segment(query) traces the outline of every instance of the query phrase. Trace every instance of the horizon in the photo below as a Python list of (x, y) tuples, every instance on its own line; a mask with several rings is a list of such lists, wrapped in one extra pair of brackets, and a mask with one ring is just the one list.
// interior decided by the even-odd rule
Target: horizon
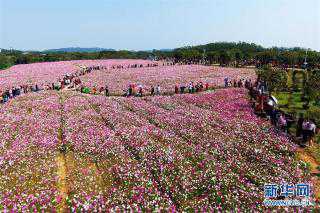
[[(167, 48), (151, 49), (153, 48), (147, 49), (136, 50), (130, 49), (117, 49), (110, 47), (111, 48), (105, 47), (101, 47), (95, 46), (91, 47), (77, 46), (70, 46), (64, 47), (50, 48), (40, 50), (32, 49), (18, 49), (14, 48), (11, 50), (15, 50), (25, 52), (42, 52), (54, 50), (65, 49), (77, 48), (84, 49), (103, 49), (117, 51), (130, 51), (135, 52), (144, 51), (163, 50), (173, 50), (179, 48), (187, 47), (192, 45), (186, 45), (186, 46), (177, 47), (171, 48)], [(304, 50), (320, 52), (320, 50), (316, 50), (311, 48), (306, 47), (294, 46), (289, 47), (279, 46), (271, 46), (267, 47), (260, 44), (254, 43), (255, 44), (262, 47), (262, 48), (269, 49), (273, 48), (286, 49), (300, 48)], [(241, 41), (216, 41), (214, 42), (213, 42), (202, 44), (193, 45), (192, 46), (205, 45), (213, 43), (238, 43), (242, 42), (251, 44), (249, 42)], [(10, 50), (10, 47), (9, 49), (1, 48), (0, 46), (0, 50)]]
[(193, 46), (219, 42), (237, 42), (241, 41), (260, 45), (266, 48), (277, 47), (291, 48), (296, 47), (320, 51), (320, 3), (316, 0), (307, 0), (302, 3), (298, 0), (291, 1), (287, 0), (271, 0), (267, 2), (249, 0), (245, 2), (240, 2), (233, 0), (224, 1), (220, 0), (201, 0), (196, 2), (191, 0), (161, 1), (152, 1), (143, 0), (138, 2), (109, 0), (97, 0), (93, 2), (77, 1), (64, 2), (60, 0), (49, 2), (34, 0), (23, 2), (4, 0), (0, 0), (1, 7), (0, 12), (0, 47), (4, 49), (15, 49), (25, 51), (41, 51), (53, 49), (76, 47), (85, 48), (102, 48), (120, 50), (138, 51), (158, 49), (173, 49), (186, 46)]

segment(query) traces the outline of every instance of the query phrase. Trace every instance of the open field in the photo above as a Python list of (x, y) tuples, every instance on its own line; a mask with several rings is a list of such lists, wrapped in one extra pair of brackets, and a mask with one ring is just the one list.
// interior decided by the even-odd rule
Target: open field
[(285, 181), (289, 182), (308, 181), (309, 177), (294, 158), (295, 145), (284, 136), (274, 132), (273, 127), (255, 116), (247, 100), (245, 89), (227, 89), (214, 92), (202, 93), (195, 95), (186, 95), (150, 97), (140, 99), (83, 95), (73, 92), (44, 92), (19, 97), (1, 109), (1, 130), (7, 137), (2, 139), (0, 187), (2, 192), (0, 202), (0, 208), (28, 209), (32, 208), (43, 209), (81, 209), (85, 210), (113, 208), (126, 206), (138, 209), (188, 209), (192, 208), (251, 209), (262, 210), (263, 190), (264, 183)]
[(135, 64), (139, 64), (146, 65), (153, 62), (146, 60), (138, 60), (122, 59), (117, 60), (82, 60), (70, 61), (48, 62), (27, 64), (15, 65), (6, 70), (1, 70), (0, 75), (0, 88), (10, 88), (13, 86), (17, 86), (26, 84), (31, 85), (37, 84), (40, 85), (50, 84), (55, 82), (62, 78), (65, 74), (71, 74), (75, 73), (80, 70), (80, 66), (90, 67), (93, 66), (103, 66), (109, 69), (113, 66), (121, 65), (126, 66)]
[(219, 87), (224, 85), (224, 78), (234, 79), (238, 80), (242, 79), (255, 79), (255, 73), (253, 69), (231, 68), (226, 68), (206, 66), (196, 65), (175, 65), (177, 66), (157, 67), (149, 67), (130, 69), (102, 70), (97, 71), (81, 77), (83, 84), (91, 88), (95, 87), (99, 88), (108, 85), (108, 86), (112, 94), (123, 94), (123, 89), (127, 89), (128, 85), (133, 83), (142, 85), (145, 89), (150, 90), (150, 87), (159, 85), (164, 93), (174, 93), (174, 86), (186, 85), (190, 82), (202, 82), (203, 84), (208, 83), (212, 87)]
[[(259, 211), (266, 210), (262, 203), (264, 199), (264, 183), (297, 183), (302, 182), (313, 183), (309, 165), (299, 160), (296, 144), (285, 135), (278, 132), (269, 122), (257, 117), (254, 113), (244, 88), (227, 88), (191, 94), (148, 96), (140, 98), (83, 94), (69, 89), (32, 92), (18, 96), (0, 105), (0, 191), (0, 211), (10, 210), (17, 211), (37, 210), (52, 211), (85, 211), (117, 209), (154, 210), (173, 210), (182, 211), (196, 209), (206, 211), (216, 209), (224, 210)], [(184, 84), (190, 81), (208, 83), (214, 87), (221, 87), (226, 76), (230, 79), (255, 79), (254, 70), (246, 69), (223, 68), (195, 65), (187, 65), (110, 69), (115, 61), (104, 62), (109, 68), (101, 70), (95, 70), (81, 77), (82, 82), (88, 87), (109, 85), (111, 91), (116, 95), (130, 83), (143, 84), (144, 88), (156, 84), (160, 84), (164, 93), (171, 93), (175, 84)], [(60, 69), (64, 61), (58, 67), (57, 63), (26, 65), (26, 69), (5, 71), (12, 76), (21, 75), (21, 79), (1, 80), (2, 85), (12, 85), (25, 82), (40, 70), (39, 79), (35, 79), (33, 83), (50, 80), (50, 72), (59, 71), (53, 75), (59, 78), (71, 71), (76, 72), (76, 66), (71, 63), (64, 69)], [(150, 63), (150, 61), (130, 61), (130, 63)], [(123, 60), (124, 65), (128, 65), (129, 61)], [(36, 71), (28, 70), (31, 66)], [(317, 196), (312, 195), (312, 201)]]

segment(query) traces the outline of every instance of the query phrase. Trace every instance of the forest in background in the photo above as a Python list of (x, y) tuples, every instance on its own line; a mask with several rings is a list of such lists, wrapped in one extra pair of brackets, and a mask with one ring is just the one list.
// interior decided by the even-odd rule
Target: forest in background
[(99, 59), (165, 59), (177, 62), (191, 63), (216, 64), (223, 66), (254, 66), (258, 67), (267, 64), (272, 64), (273, 66), (285, 68), (293, 67), (298, 68), (306, 68), (304, 64), (306, 58), (307, 60), (307, 67), (311, 69), (319, 68), (320, 64), (320, 52), (312, 50), (297, 47), (293, 48), (284, 48), (280, 47), (266, 48), (253, 43), (239, 42), (217, 42), (204, 45), (190, 46), (168, 50), (137, 51), (119, 50), (108, 50), (93, 52), (88, 52), (44, 51), (28, 51), (10, 50), (2, 49), (0, 56), (0, 69), (4, 69), (17, 64), (25, 64), (41, 62), (66, 61), (70, 60)]

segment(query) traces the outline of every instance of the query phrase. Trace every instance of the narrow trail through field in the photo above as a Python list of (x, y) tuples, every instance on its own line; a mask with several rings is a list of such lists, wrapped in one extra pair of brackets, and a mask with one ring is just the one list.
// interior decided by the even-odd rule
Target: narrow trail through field
[(68, 189), (67, 172), (66, 159), (64, 153), (58, 152), (57, 156), (56, 157), (57, 170), (58, 180), (57, 184), (59, 192), (58, 208), (59, 212), (66, 212), (67, 210), (67, 205), (66, 200), (68, 196), (69, 191)]
[(64, 115), (64, 101), (61, 95), (59, 93), (60, 114), (60, 125), (57, 136), (59, 145), (59, 149), (57, 152), (56, 160), (58, 181), (57, 185), (59, 192), (59, 198), (57, 206), (59, 212), (68, 212), (67, 202), (68, 194), (69, 196), (68, 170), (67, 165), (66, 148), (64, 145), (64, 140), (65, 122), (63, 117)]

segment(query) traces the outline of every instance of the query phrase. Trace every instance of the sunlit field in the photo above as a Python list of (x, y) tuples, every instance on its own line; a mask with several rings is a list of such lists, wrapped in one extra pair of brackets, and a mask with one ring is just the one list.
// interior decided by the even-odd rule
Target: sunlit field
[[(42, 211), (81, 211), (129, 209), (138, 211), (165, 210), (186, 211), (196, 209), (203, 211), (217, 210), (262, 211), (268, 209), (262, 205), (264, 198), (264, 184), (271, 182), (277, 183), (286, 182), (291, 183), (310, 182), (311, 178), (307, 166), (294, 157), (297, 146), (285, 135), (276, 130), (269, 122), (255, 115), (250, 103), (247, 90), (243, 88), (224, 88), (189, 94), (165, 95), (174, 92), (174, 85), (192, 81), (209, 83), (212, 88), (222, 87), (225, 76), (234, 79), (255, 79), (254, 70), (191, 65), (162, 66), (141, 68), (102, 69), (82, 76), (82, 81), (89, 87), (109, 85), (111, 93), (117, 94), (106, 97), (101, 94), (84, 94), (72, 89), (54, 90), (47, 90), (21, 95), (0, 106), (0, 191), (0, 209), (18, 211), (35, 210)], [(10, 80), (1, 80), (1, 85), (17, 85), (28, 82), (31, 77), (33, 83), (49, 82), (62, 77), (67, 73), (77, 72), (74, 63), (90, 65), (86, 62), (72, 62), (44, 63), (14, 67), (1, 73), (8, 75)], [(119, 97), (120, 91), (131, 83), (139, 83), (147, 88), (153, 85), (160, 84), (164, 92), (160, 96), (132, 97)], [(110, 67), (115, 63), (151, 63), (148, 61), (96, 61)], [(60, 70), (51, 77), (45, 70)], [(32, 78), (33, 70), (36, 74), (40, 69), (39, 79)], [(15, 74), (21, 78), (15, 79)]]

